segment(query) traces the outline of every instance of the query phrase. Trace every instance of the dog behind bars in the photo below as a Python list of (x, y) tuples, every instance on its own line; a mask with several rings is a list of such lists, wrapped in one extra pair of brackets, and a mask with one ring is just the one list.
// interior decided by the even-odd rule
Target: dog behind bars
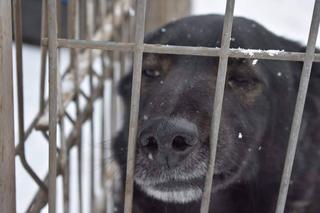
[[(219, 58), (186, 55), (144, 54), (143, 61), (141, 96), (135, 167), (133, 212), (146, 213), (199, 212), (205, 177), (208, 166), (210, 125), (212, 117), (213, 101), (217, 75)], [(210, 212), (221, 213), (269, 213), (274, 212), (276, 204), (297, 93), (303, 62), (229, 58), (223, 104), (210, 208)], [(320, 63), (314, 63), (303, 118), (286, 207), (286, 212), (298, 212), (315, 213), (320, 211), (320, 102)], [(220, 47), (224, 16), (212, 15), (189, 17), (173, 22), (147, 35), (144, 43), (187, 46)], [(274, 34), (255, 22), (244, 18), (235, 17), (232, 31), (231, 48), (259, 49), (268, 50), (275, 49), (298, 52), (305, 51), (305, 47)], [(123, 182), (125, 178), (126, 153), (129, 121), (132, 72), (121, 81), (120, 93), (126, 106), (123, 129), (119, 134), (113, 148), (117, 160), (122, 169)], [(272, 55), (278, 51), (271, 51)]]

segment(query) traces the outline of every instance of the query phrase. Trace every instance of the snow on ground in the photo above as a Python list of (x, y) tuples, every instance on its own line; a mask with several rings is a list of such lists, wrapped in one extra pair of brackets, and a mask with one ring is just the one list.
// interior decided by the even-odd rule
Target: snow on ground
[[(247, 17), (255, 20), (277, 34), (300, 42), (306, 44), (308, 35), (314, 0), (245, 0), (236, 0), (235, 15)], [(38, 103), (40, 72), (40, 61), (39, 63), (40, 53), (39, 48), (25, 45), (23, 53), (24, 61), (24, 88), (25, 112), (26, 118), (25, 123), (26, 128), (38, 111)], [(29, 139), (26, 147), (27, 159), (40, 177), (44, 177), (47, 172), (48, 166), (48, 147), (41, 134), (37, 133), (33, 133)], [(19, 158), (16, 159), (17, 191), (17, 212), (24, 212), (26, 208), (37, 189), (36, 185), (26, 173), (22, 167)], [(217, 13), (222, 14), (225, 9), (226, 0), (193, 0), (193, 13), (198, 14)], [(77, 200), (76, 196), (71, 196), (72, 200), (71, 212), (77, 212)], [(85, 165), (84, 174), (84, 182), (88, 182), (89, 174), (88, 165)], [(71, 192), (77, 195), (77, 181), (71, 182)], [(61, 61), (64, 67), (66, 67), (67, 57), (67, 53), (65, 50), (62, 54)], [(58, 188), (58, 207), (62, 206), (61, 199), (61, 185)], [(85, 160), (88, 156), (88, 141), (86, 141), (84, 148)], [(76, 176), (76, 164), (72, 164), (71, 172)], [(83, 212), (89, 212), (86, 204)], [(84, 190), (88, 192), (88, 186), (86, 183)], [(78, 154), (73, 150), (72, 155), (76, 156)], [(320, 46), (320, 38), (318, 37), (318, 46)], [(47, 208), (42, 211), (47, 213)], [(84, 199), (88, 199), (88, 193)], [(16, 139), (18, 138), (16, 130)], [(15, 105), (17, 105), (16, 98)]]

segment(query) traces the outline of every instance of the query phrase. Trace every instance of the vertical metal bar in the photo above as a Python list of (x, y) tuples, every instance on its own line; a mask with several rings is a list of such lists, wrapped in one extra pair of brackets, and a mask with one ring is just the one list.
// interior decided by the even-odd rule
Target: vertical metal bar
[(106, 161), (105, 156), (106, 152), (105, 147), (106, 149), (105, 142), (106, 144), (105, 140), (106, 120), (105, 115), (106, 117), (105, 111), (106, 103), (105, 98), (106, 100), (105, 93), (105, 72), (104, 68), (102, 68), (103, 72), (103, 75), (101, 81), (103, 81), (103, 88), (101, 104), (101, 111), (102, 109), (101, 118), (101, 133), (100, 142), (101, 140), (100, 149), (100, 165), (101, 169), (100, 178), (100, 184), (102, 188), (102, 198), (104, 205), (102, 211), (105, 212), (106, 212), (106, 205), (109, 205), (109, 203), (107, 203), (106, 194), (106, 189), (105, 185), (106, 177), (105, 179), (106, 169)]
[[(47, 49), (48, 51), (47, 45), (42, 45), (41, 43), (41, 50), (40, 69), (41, 72), (40, 77), (40, 94), (39, 103), (40, 113), (43, 113), (45, 108), (45, 83), (46, 75), (47, 55)], [(47, 37), (48, 33), (48, 29), (47, 25), (48, 21), (47, 16), (47, 0), (43, 0), (42, 2), (42, 6), (41, 25), (41, 38)]]
[[(70, 212), (70, 207), (69, 203), (70, 199), (70, 161), (67, 149), (66, 150), (67, 144), (65, 144), (62, 150), (65, 155), (63, 159), (64, 165), (65, 165), (63, 175), (63, 182), (64, 208), (64, 212)], [(70, 49), (70, 60), (69, 71), (71, 71), (73, 75), (74, 94), (75, 94), (74, 100), (75, 100), (76, 112), (77, 118), (80, 114), (79, 99), (79, 95), (78, 74), (77, 57), (76, 52), (78, 51), (74, 49)], [(72, 0), (68, 2), (68, 12), (67, 16), (68, 30), (68, 39), (76, 39), (76, 30), (77, 8), (77, 0)], [(78, 178), (81, 179), (81, 168), (78, 174), (80, 174)], [(79, 205), (81, 205), (82, 200), (80, 195)], [(83, 212), (80, 206), (79, 208), (79, 212)], [(79, 180), (79, 186), (83, 182)], [(61, 122), (60, 126), (63, 127), (63, 122)], [(80, 144), (80, 137), (77, 144)], [(79, 194), (81, 192), (79, 189)], [(78, 158), (81, 159), (81, 157)]]
[(130, 121), (129, 130), (128, 147), (127, 164), (126, 175), (125, 198), (125, 203), (124, 212), (129, 213), (132, 211), (133, 191), (134, 181), (135, 155), (136, 138), (138, 125), (139, 105), (140, 98), (141, 78), (142, 61), (143, 53), (143, 48), (145, 20), (146, 4), (146, 0), (137, 0), (137, 16), (135, 32), (135, 44), (133, 69), (132, 90), (131, 100)]
[(228, 0), (227, 2), (223, 28), (222, 41), (219, 64), (218, 73), (216, 84), (214, 101), (213, 112), (213, 116), (211, 124), (210, 141), (210, 156), (207, 174), (206, 177), (200, 212), (205, 213), (209, 212), (209, 208), (211, 196), (212, 187), (214, 171), (215, 162), (219, 130), (223, 99), (225, 83), (228, 61), (228, 52), (230, 45), (231, 34), (232, 30), (233, 16), (235, 0)]
[(60, 0), (56, 0), (56, 6), (57, 22), (57, 36), (60, 37), (61, 37), (62, 26), (60, 25), (62, 25), (61, 18), (61, 7), (62, 1)]
[[(82, 181), (83, 183), (82, 174), (82, 136), (80, 132), (79, 137), (81, 137), (77, 139), (78, 141), (78, 176), (78, 183), (79, 195), (78, 193), (79, 199), (78, 205), (79, 209), (79, 213), (82, 213), (83, 211), (83, 198)], [(78, 120), (78, 117), (77, 118)]]
[(87, 13), (86, 4), (87, 4), (86, 0), (79, 0), (79, 14), (82, 14), (78, 17), (80, 18), (79, 21), (79, 25), (80, 23), (79, 27), (80, 39), (86, 39), (87, 35), (87, 23), (86, 25)]
[(48, 193), (49, 201), (49, 213), (55, 213), (56, 205), (56, 185), (57, 163), (57, 152), (56, 154), (57, 146), (56, 148), (57, 118), (58, 114), (57, 113), (57, 85), (57, 60), (58, 56), (57, 47), (57, 9), (56, 0), (48, 0), (48, 38), (49, 60), (49, 195)]
[[(129, 16), (129, 42), (132, 42), (134, 40), (135, 32), (135, 28), (137, 20), (137, 11), (134, 11), (133, 15), (132, 13), (131, 15), (129, 11), (130, 18)], [(139, 0), (132, 0), (132, 5), (137, 5), (137, 1)]]
[[(94, 188), (95, 184), (94, 181), (95, 177), (94, 170), (94, 125), (93, 114), (94, 116), (93, 108), (93, 104), (92, 95), (90, 95), (89, 104), (90, 105), (92, 110), (90, 116), (90, 201), (89, 206), (90, 212), (94, 212), (95, 198), (95, 194)], [(95, 29), (96, 24), (95, 21), (94, 17), (95, 11), (95, 5), (93, 0), (87, 0), (87, 39), (92, 39)], [(93, 63), (92, 50), (90, 50), (89, 55), (89, 76), (90, 94), (92, 94), (93, 90), (93, 66), (92, 68)]]
[[(105, 112), (106, 106), (105, 82), (106, 72), (106, 68), (104, 60), (104, 52), (102, 52), (101, 55), (101, 62), (102, 76), (100, 80), (102, 81), (103, 88), (101, 106), (102, 113), (101, 114), (101, 135), (100, 142), (101, 140), (100, 149), (100, 165), (101, 169), (100, 178), (100, 184), (102, 188), (102, 199), (104, 204), (102, 209), (100, 210), (103, 212), (107, 212), (107, 206), (109, 206), (109, 204), (107, 198), (107, 189), (105, 185), (106, 179), (106, 170), (107, 162), (105, 158), (106, 152), (106, 147), (105, 143), (106, 143), (105, 139), (106, 139), (105, 135), (106, 121), (106, 110)], [(105, 0), (99, 0), (100, 6), (100, 16), (101, 24), (103, 24), (103, 21), (106, 15), (106, 11), (107, 9)], [(104, 34), (104, 26), (100, 26), (102, 29)]]
[(307, 44), (306, 55), (303, 66), (302, 71), (299, 87), (293, 119), (289, 140), (285, 162), (281, 182), (276, 209), (276, 213), (283, 213), (285, 209), (286, 200), (288, 192), (292, 170), (299, 134), (303, 113), (310, 77), (313, 59), (314, 59), (315, 47), (319, 28), (320, 18), (320, 0), (316, 0), (315, 3), (313, 13), (312, 20), (310, 28), (308, 42)]
[(21, 21), (22, 23), (21, 16), (21, 0), (14, 0), (13, 2), (14, 24), (14, 28), (16, 52), (16, 61), (17, 83), (17, 88), (18, 104), (17, 102), (18, 107), (18, 111), (19, 141), (23, 141), (24, 139), (24, 110), (23, 79), (23, 66), (22, 45), (22, 30)]
[(94, 108), (93, 104), (94, 100), (92, 99), (93, 87), (93, 69), (91, 66), (89, 75), (90, 93), (91, 94), (90, 97), (89, 103), (90, 105), (92, 110), (90, 116), (90, 142), (91, 140), (90, 149), (90, 208), (91, 212), (95, 212), (95, 208), (94, 207), (96, 202), (95, 201), (95, 172), (94, 168), (95, 156), (94, 148), (95, 144), (94, 129)]
[(63, 211), (64, 213), (68, 213), (69, 211), (69, 185), (70, 181), (69, 170), (69, 159), (68, 150), (65, 135), (65, 129), (64, 120), (61, 116), (59, 123), (60, 123), (60, 132), (61, 150), (60, 154), (61, 160), (61, 168), (63, 180)]
[(2, 212), (16, 212), (15, 202), (16, 204), (15, 191), (15, 160), (14, 137), (14, 121), (13, 98), (12, 53), (12, 31), (11, 8), (11, 0), (1, 0), (0, 3), (0, 172), (0, 208)]
[[(83, 189), (82, 184), (83, 180), (82, 175), (82, 161), (83, 157), (82, 148), (82, 140), (81, 127), (77, 145), (78, 151), (78, 184), (79, 194), (78, 192), (79, 200), (78, 204), (79, 206), (79, 213), (83, 213)], [(82, 40), (86, 38), (86, 32), (85, 30), (87, 25), (86, 21), (87, 17), (86, 6), (86, 1), (84, 0), (79, 0), (78, 5), (79, 3), (79, 10), (78, 8), (77, 18), (79, 21), (79, 36)], [(77, 54), (75, 54), (74, 57), (77, 57), (75, 60), (74, 67), (74, 82), (76, 95), (75, 103), (76, 101), (77, 120), (80, 114), (79, 96), (80, 92), (79, 72), (78, 60)]]

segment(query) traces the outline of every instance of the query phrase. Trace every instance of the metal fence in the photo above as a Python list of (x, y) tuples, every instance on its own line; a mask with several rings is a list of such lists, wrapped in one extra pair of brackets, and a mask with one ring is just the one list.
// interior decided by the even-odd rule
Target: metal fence
[[(38, 189), (29, 206), (23, 211), (32, 212), (39, 212), (49, 203), (49, 212), (56, 212), (57, 182), (57, 177), (62, 177), (62, 194), (63, 212), (69, 212), (71, 197), (77, 196), (79, 212), (83, 212), (84, 195), (83, 184), (83, 146), (86, 141), (90, 141), (90, 160), (89, 164), (90, 170), (89, 180), (90, 190), (90, 200), (88, 204), (90, 212), (112, 212), (112, 185), (108, 187), (107, 182), (113, 182), (114, 163), (108, 158), (103, 156), (110, 156), (110, 143), (105, 143), (106, 139), (113, 137), (105, 133), (113, 134), (116, 130), (118, 119), (115, 85), (116, 79), (119, 73), (123, 74), (130, 59), (129, 55), (118, 51), (112, 52), (98, 50), (68, 49), (68, 67), (64, 70), (59, 71), (60, 47), (57, 39), (61, 32), (61, 22), (66, 21), (68, 25), (67, 39), (86, 39), (94, 41), (120, 40), (129, 41), (133, 27), (134, 17), (131, 0), (100, 1), (84, 0), (68, 0), (68, 19), (61, 21), (60, 10), (61, 1), (42, 1), (42, 17), (41, 36), (44, 41), (41, 45), (40, 68), (39, 110), (29, 126), (25, 128), (23, 67), (22, 40), (21, 0), (2, 0), (0, 6), (0, 35), (1, 43), (0, 60), (1, 64), (0, 85), (0, 118), (1, 122), (0, 141), (0, 204), (1, 212), (16, 212), (15, 191), (15, 156), (19, 159), (24, 169), (36, 184)], [(27, 159), (26, 152), (27, 143), (35, 132), (40, 132), (43, 140), (49, 143), (49, 172), (44, 178), (40, 177)], [(18, 136), (16, 147), (14, 141), (13, 73), (12, 58), (12, 31), (14, 31), (16, 55), (16, 76)], [(78, 194), (74, 196), (70, 191), (70, 181), (72, 180), (70, 170), (71, 161), (77, 161), (78, 166), (77, 170)], [(86, 122), (90, 123), (89, 132), (90, 140), (83, 139), (83, 127)], [(93, 120), (97, 105), (100, 104), (101, 123), (96, 125), (97, 119)], [(112, 94), (110, 105), (106, 108), (106, 85)], [(77, 149), (77, 159), (71, 159), (70, 153), (72, 149)], [(98, 198), (95, 185), (101, 186), (102, 195)], [(97, 139), (96, 126), (100, 126), (100, 135)], [(97, 159), (95, 150), (99, 150), (101, 159)], [(109, 205), (98, 204), (100, 198), (104, 203)], [(95, 183), (96, 179), (101, 183)]]
[[(275, 54), (267, 50), (247, 50), (230, 48), (231, 33), (235, 0), (227, 0), (224, 22), (221, 48), (175, 46), (144, 43), (144, 35), (146, 0), (137, 0), (136, 5), (135, 33), (133, 42), (111, 42), (101, 37), (95, 37), (91, 27), (96, 25), (91, 23), (96, 23), (93, 19), (89, 19), (86, 40), (81, 40), (74, 36), (74, 32), (70, 32), (68, 39), (58, 38), (57, 25), (57, 7), (56, 0), (47, 0), (47, 14), (42, 15), (44, 20), (48, 16), (48, 37), (43, 29), (42, 49), (43, 53), (43, 63), (45, 63), (45, 52), (48, 47), (49, 61), (49, 103), (41, 98), (40, 105), (40, 113), (30, 127), (24, 133), (23, 121), (19, 120), (20, 142), (16, 149), (16, 154), (20, 157), (29, 173), (37, 183), (40, 189), (29, 209), (36, 211), (40, 209), (46, 204), (48, 195), (49, 212), (55, 212), (56, 192), (56, 176), (60, 174), (64, 177), (65, 191), (64, 196), (66, 212), (68, 204), (68, 156), (67, 152), (73, 145), (81, 149), (78, 133), (82, 123), (89, 118), (92, 122), (92, 109), (93, 101), (102, 94), (103, 83), (95, 87), (93, 83), (93, 78), (104, 79), (89, 68), (95, 53), (91, 50), (133, 52), (133, 77), (127, 164), (127, 173), (125, 189), (125, 212), (129, 213), (132, 209), (133, 189), (133, 180), (135, 161), (135, 150), (138, 122), (142, 59), (143, 53), (171, 54), (209, 56), (220, 57), (213, 110), (213, 117), (211, 126), (210, 159), (201, 206), (201, 213), (208, 213), (214, 171), (214, 167), (223, 97), (228, 57), (297, 61), (303, 61), (303, 66), (287, 152), (276, 209), (276, 213), (283, 213), (285, 205), (298, 138), (311, 69), (313, 62), (320, 62), (320, 54), (314, 54), (320, 19), (320, 0), (315, 1), (306, 53), (280, 51)], [(7, 213), (15, 209), (14, 194), (14, 164), (12, 94), (12, 65), (8, 54), (11, 50), (11, 40), (10, 0), (2, 0), (0, 9), (1, 25), (1, 48), (0, 55), (1, 61), (0, 84), (1, 88), (0, 93), (0, 152), (1, 156), (0, 167), (0, 205)], [(24, 143), (31, 131), (37, 127), (43, 131), (44, 136), (49, 139), (49, 173), (45, 180), (39, 179), (29, 167), (23, 156)], [(66, 75), (73, 75), (75, 88), (67, 97), (59, 91), (58, 53), (59, 48), (69, 48), (74, 59), (87, 56), (88, 67), (84, 69), (90, 78), (91, 92), (88, 96), (84, 94), (78, 86), (81, 79), (80, 69), (76, 72), (77, 61), (72, 62)], [(79, 95), (87, 97), (87, 106), (83, 112), (78, 109), (77, 120), (73, 120), (67, 112), (61, 112), (61, 105), (73, 101), (77, 104)], [(74, 125), (74, 131), (65, 139), (61, 139), (61, 148), (57, 149), (56, 143), (57, 139), (57, 124), (63, 129), (63, 116), (71, 120)], [(14, 8), (16, 21), (15, 26), (16, 39), (19, 39), (19, 1), (15, 1)], [(93, 1), (87, 1), (87, 14), (90, 18), (93, 10)], [(19, 118), (23, 118), (23, 100), (19, 97)], [(17, 43), (17, 60), (21, 60), (21, 44)], [(22, 82), (18, 82), (18, 93), (22, 96)], [(133, 22), (119, 21), (117, 26)], [(93, 191), (91, 193), (91, 204), (94, 203)], [(104, 25), (111, 22), (101, 22), (102, 30)], [(122, 11), (130, 12), (129, 6)], [(18, 67), (17, 71), (22, 73), (22, 68)], [(49, 116), (49, 119), (42, 119), (42, 116)], [(75, 19), (70, 18), (70, 22), (74, 23)], [(72, 4), (76, 4), (76, 0), (71, 0)], [(124, 1), (127, 5), (131, 5), (129, 1)], [(43, 70), (41, 79), (45, 79)], [(97, 30), (95, 35), (100, 35)], [(78, 49), (89, 49), (82, 51)], [(102, 171), (101, 176), (105, 175)]]

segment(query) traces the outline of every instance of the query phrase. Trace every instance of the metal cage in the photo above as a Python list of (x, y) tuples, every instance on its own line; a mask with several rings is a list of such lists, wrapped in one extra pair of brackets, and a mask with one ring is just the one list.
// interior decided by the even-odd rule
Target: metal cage
[[(142, 61), (143, 53), (174, 54), (220, 57), (213, 110), (213, 117), (211, 126), (210, 159), (201, 206), (201, 213), (208, 213), (212, 185), (220, 120), (227, 67), (229, 57), (295, 61), (303, 61), (303, 66), (283, 172), (276, 209), (276, 213), (282, 213), (284, 210), (303, 112), (311, 70), (312, 63), (320, 61), (320, 54), (315, 54), (315, 48), (320, 20), (320, 0), (315, 0), (306, 52), (293, 52), (260, 50), (230, 49), (230, 43), (235, 0), (227, 0), (225, 13), (221, 48), (175, 46), (144, 43), (146, 0), (136, 0), (136, 15), (134, 23), (130, 17), (132, 1), (118, 1), (110, 7), (121, 12), (117, 15), (110, 17), (100, 10), (102, 19), (95, 20), (93, 15), (95, 8), (92, 0), (88, 0), (85, 7), (81, 6), (85, 1), (70, 0), (70, 5), (79, 5), (79, 7), (70, 6), (68, 22), (75, 26), (76, 19), (70, 14), (78, 14), (84, 8), (89, 21), (86, 26), (80, 26), (78, 30), (82, 37), (75, 35), (76, 29), (70, 29), (67, 39), (58, 38), (57, 15), (59, 9), (55, 0), (46, 0), (44, 6), (43, 20), (47, 19), (47, 28), (43, 25), (42, 40), (42, 75), (41, 79), (45, 79), (45, 55), (48, 49), (49, 63), (49, 100), (41, 99), (39, 115), (35, 119), (31, 126), (24, 132), (23, 119), (23, 101), (22, 90), (23, 82), (18, 80), (19, 134), (19, 145), (14, 149), (13, 130), (13, 113), (12, 109), (13, 99), (12, 88), (11, 27), (10, 0), (2, 0), (0, 4), (0, 37), (1, 41), (0, 58), (0, 157), (0, 206), (3, 212), (15, 212), (14, 156), (18, 155), (23, 162), (26, 169), (39, 186), (39, 190), (28, 210), (39, 211), (48, 201), (49, 207), (49, 212), (55, 212), (56, 194), (56, 175), (62, 175), (65, 184), (64, 199), (66, 213), (68, 208), (68, 150), (74, 146), (81, 150), (81, 141), (78, 135), (82, 125), (87, 119), (91, 120), (91, 136), (93, 130), (92, 113), (94, 100), (103, 96), (103, 82), (106, 77), (112, 77), (112, 68), (100, 75), (91, 68), (93, 57), (101, 57), (103, 51), (122, 52), (133, 53), (133, 71), (130, 122), (127, 163), (127, 173), (125, 189), (125, 212), (130, 213), (132, 209), (133, 189), (133, 181), (136, 138), (138, 121)], [(43, 181), (33, 172), (24, 158), (24, 143), (32, 131), (37, 128), (41, 130), (49, 142), (49, 171), (47, 176)], [(108, 41), (112, 36), (105, 27), (111, 24), (115, 28), (125, 29), (124, 25), (134, 27), (134, 38), (132, 42), (128, 37), (126, 42), (114, 42)], [(17, 59), (21, 63), (21, 46), (20, 0), (15, 0), (13, 6), (15, 22), (14, 29), (16, 37)], [(59, 48), (69, 48), (73, 60), (70, 64), (70, 68), (65, 75), (60, 76), (58, 69), (58, 52)], [(63, 118), (69, 119), (75, 125), (69, 136), (61, 140), (61, 147), (57, 150), (57, 124), (63, 129)], [(73, 76), (74, 89), (68, 94), (61, 93), (60, 80), (64, 78), (66, 74)], [(77, 116), (75, 121), (62, 106), (74, 101), (77, 107)], [(85, 75), (89, 75), (90, 89), (90, 94), (86, 95), (79, 86), (79, 82), (83, 79)], [(85, 96), (87, 105), (83, 111), (79, 109), (79, 96)], [(88, 62), (82, 73), (80, 68), (76, 67), (83, 56)], [(91, 190), (91, 209), (95, 201), (94, 192)], [(22, 66), (18, 63), (17, 76), (22, 75)], [(101, 180), (106, 181), (106, 172), (101, 172)], [(98, 79), (99, 83), (93, 84), (94, 79)], [(107, 162), (101, 162), (102, 168)], [(104, 190), (104, 199), (108, 190)], [(76, 12), (74, 8), (80, 8)], [(100, 150), (106, 150), (102, 146)], [(98, 3), (104, 4), (103, 0)], [(95, 175), (92, 171), (91, 176)]]

